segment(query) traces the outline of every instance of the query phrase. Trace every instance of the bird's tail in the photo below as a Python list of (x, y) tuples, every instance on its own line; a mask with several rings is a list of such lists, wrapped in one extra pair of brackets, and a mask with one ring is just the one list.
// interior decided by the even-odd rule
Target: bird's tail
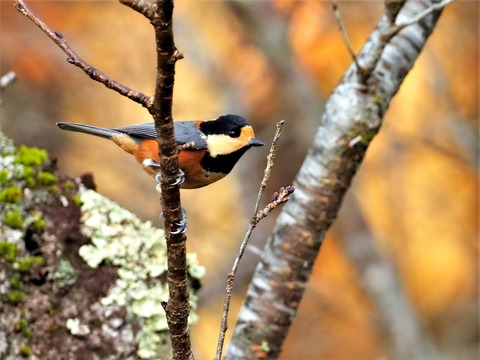
[(93, 126), (84, 124), (74, 123), (60, 122), (55, 123), (60, 129), (65, 130), (84, 133), (93, 135), (108, 139), (111, 139), (112, 136), (119, 133), (119, 131), (111, 129)]

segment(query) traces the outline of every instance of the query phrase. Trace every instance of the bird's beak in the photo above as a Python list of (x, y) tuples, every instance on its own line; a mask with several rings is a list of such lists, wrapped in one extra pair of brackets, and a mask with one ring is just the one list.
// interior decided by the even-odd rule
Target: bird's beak
[(249, 145), (255, 147), (257, 147), (265, 145), (264, 142), (256, 138), (252, 138), (249, 142)]

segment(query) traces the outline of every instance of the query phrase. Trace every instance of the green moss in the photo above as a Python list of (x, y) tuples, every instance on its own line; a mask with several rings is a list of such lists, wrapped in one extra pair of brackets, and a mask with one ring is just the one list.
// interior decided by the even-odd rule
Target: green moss
[(36, 231), (39, 232), (43, 231), (45, 227), (45, 221), (41, 218), (37, 216), (38, 217), (35, 217), (33, 221), (33, 225)]
[(76, 184), (71, 180), (65, 180), (62, 185), (64, 193), (69, 194), (75, 191), (76, 189)]
[(15, 158), (15, 163), (20, 164), (27, 166), (40, 166), (44, 163), (47, 158), (47, 153), (45, 150), (39, 149), (35, 147), (28, 147), (21, 145), (17, 150)]
[(355, 144), (359, 143), (364, 146), (368, 146), (378, 132), (378, 128), (376, 127), (373, 128), (363, 123), (357, 123), (352, 126), (350, 131), (346, 134), (345, 139), (347, 144), (350, 144), (350, 142), (358, 138), (358, 141), (355, 141)]
[(18, 187), (16, 185), (12, 185), (0, 191), (0, 202), (9, 203), (15, 203), (19, 202), (22, 198), (23, 197), (22, 190)]
[(32, 267), (35, 266), (39, 266), (43, 265), (44, 261), (43, 257), (37, 257), (33, 256), (35, 257), (30, 257), (17, 259), (15, 266), (15, 269), (22, 273), (29, 273)]
[(14, 176), (16, 180), (21, 180), (25, 179), (26, 180), (34, 177), (36, 173), (35, 169), (33, 167), (24, 165), (22, 166), (16, 166)]
[(4, 257), (8, 261), (13, 261), (17, 256), (18, 252), (18, 248), (16, 244), (10, 242), (4, 241), (0, 243), (0, 257)]
[(80, 207), (82, 204), (82, 200), (80, 195), (77, 194), (72, 197), (72, 200), (77, 207)]
[(40, 172), (38, 176), (38, 179), (41, 184), (47, 186), (55, 185), (57, 182), (57, 177), (53, 174), (49, 172)]
[(25, 329), (26, 328), (28, 328), (28, 322), (24, 319), (20, 319), (20, 320), (16, 322), (14, 326), (14, 330), (17, 332), (19, 332)]
[(29, 327), (28, 321), (23, 318), (16, 322), (14, 326), (14, 330), (17, 332), (21, 332), (22, 334), (25, 338), (31, 338), (33, 334), (32, 330)]
[(24, 293), (19, 290), (13, 290), (8, 294), (6, 298), (7, 302), (13, 305), (15, 305), (19, 303), (23, 300)]
[(0, 185), (4, 186), (5, 185), (7, 184), (10, 176), (8, 171), (6, 170), (0, 170)]
[(363, 134), (361, 143), (364, 145), (368, 145), (373, 139), (375, 135), (376, 135), (378, 130), (376, 129), (369, 129)]
[(29, 166), (23, 166), (22, 170), (17, 173), (16, 175), (17, 179), (21, 180), (25, 180), (27, 186), (29, 187), (33, 187), (37, 184), (36, 178), (36, 174), (37, 172), (33, 167)]
[(36, 186), (36, 182), (35, 178), (32, 177), (30, 178), (25, 179), (25, 180), (27, 187), (32, 188)]
[(21, 282), (19, 277), (17, 276), (15, 276), (10, 279), (10, 284), (12, 288), (17, 290), (21, 288), (20, 287)]
[(26, 345), (21, 348), (21, 352), (22, 356), (27, 357), (31, 355), (31, 350), (30, 346)]
[(28, 328), (23, 331), (22, 330), (22, 335), (26, 338), (30, 339), (33, 335), (33, 331), (30, 329)]
[(16, 209), (6, 214), (4, 218), (4, 223), (8, 226), (14, 229), (21, 229), (23, 226), (24, 220), (18, 209)]

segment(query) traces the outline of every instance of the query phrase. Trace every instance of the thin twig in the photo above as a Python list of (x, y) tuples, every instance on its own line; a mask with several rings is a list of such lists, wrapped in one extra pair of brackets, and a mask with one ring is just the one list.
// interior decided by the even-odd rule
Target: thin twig
[(419, 22), (422, 19), (436, 11), (442, 10), (445, 6), (454, 1), (455, 0), (443, 0), (442, 2), (436, 3), (427, 8), (423, 11), (417, 14), (412, 18), (405, 22), (400, 24), (394, 25), (388, 30), (386, 34), (383, 35), (386, 40), (390, 40), (393, 36), (397, 35), (400, 31), (409, 26)]
[(72, 48), (68, 45), (66, 40), (61, 33), (51, 30), (37, 15), (33, 13), (23, 0), (15, 0), (14, 3), (16, 8), (20, 13), (28, 18), (36, 25), (51, 39), (60, 47), (67, 56), (67, 61), (72, 64), (82, 69), (90, 78), (103, 84), (108, 88), (117, 92), (140, 104), (149, 110), (153, 101), (153, 97), (150, 97), (140, 92), (131, 89), (112, 79), (102, 72), (93, 67), (80, 58)]
[(129, 7), (143, 15), (149, 20), (153, 20), (156, 15), (155, 9), (153, 5), (149, 2), (146, 0), (119, 0), (121, 4), (125, 5)]
[(267, 163), (264, 174), (257, 197), (253, 215), (251, 219), (247, 230), (236, 257), (231, 270), (227, 277), (226, 292), (218, 341), (216, 353), (214, 360), (221, 360), (226, 332), (228, 328), (228, 317), (232, 293), (234, 279), (240, 262), (252, 233), (258, 222), (268, 215), (271, 211), (279, 205), (288, 201), (290, 195), (294, 190), (294, 186), (289, 186), (282, 188), (274, 194), (271, 201), (263, 210), (259, 210), (260, 204), (264, 191), (269, 180), (274, 163), (275, 153), (277, 143), (280, 136), (284, 120), (277, 123), (276, 131), (272, 143), (267, 159)]
[(346, 30), (341, 14), (339, 10), (337, 0), (332, 0), (332, 4), (334, 13), (341, 32), (342, 36), (347, 47), (347, 49), (359, 72), (361, 73), (365, 70), (358, 64), (357, 57), (354, 51)]
[(16, 80), (16, 76), (15, 72), (11, 71), (9, 71), (4, 75), (0, 77), (0, 91), (2, 91), (4, 90)]
[(261, 182), (254, 209), (253, 214), (257, 214), (259, 209), (262, 196), (269, 180), (274, 163), (276, 146), (281, 133), (282, 128), (286, 120), (280, 120), (276, 126), (276, 130), (267, 159), (267, 164), (265, 169), (263, 178)]

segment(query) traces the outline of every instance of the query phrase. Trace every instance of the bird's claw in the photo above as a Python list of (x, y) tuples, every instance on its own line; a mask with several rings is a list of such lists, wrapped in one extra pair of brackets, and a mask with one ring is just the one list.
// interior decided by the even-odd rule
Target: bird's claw
[[(142, 164), (145, 168), (160, 169), (161, 167), (160, 163), (157, 162), (152, 159), (149, 158), (145, 158), (142, 162)], [(181, 185), (185, 180), (185, 174), (183, 170), (179, 169), (180, 174), (176, 180), (171, 184), (169, 185), (172, 186)], [(161, 193), (161, 179), (162, 175), (161, 171), (158, 171), (155, 175), (155, 181), (157, 182), (156, 189), (158, 193)]]
[[(184, 208), (181, 209), (182, 215), (182, 219), (180, 222), (176, 223), (177, 229), (169, 232), (173, 235), (184, 233), (185, 233), (187, 229), (187, 221), (186, 212)], [(161, 212), (159, 217), (162, 221), (163, 217), (163, 212)]]
[[(181, 185), (185, 180), (185, 174), (183, 170), (179, 169), (179, 171), (180, 175), (178, 177), (174, 182), (170, 184), (170, 186)], [(155, 176), (155, 180), (157, 183), (157, 190), (158, 192), (158, 188), (161, 184), (161, 178), (162, 174), (159, 170), (159, 172), (157, 172)], [(161, 192), (160, 190), (159, 192)]]
[(179, 175), (175, 181), (175, 182), (171, 184), (172, 186), (179, 185), (183, 184), (185, 180), (185, 172), (181, 169), (179, 167)]

